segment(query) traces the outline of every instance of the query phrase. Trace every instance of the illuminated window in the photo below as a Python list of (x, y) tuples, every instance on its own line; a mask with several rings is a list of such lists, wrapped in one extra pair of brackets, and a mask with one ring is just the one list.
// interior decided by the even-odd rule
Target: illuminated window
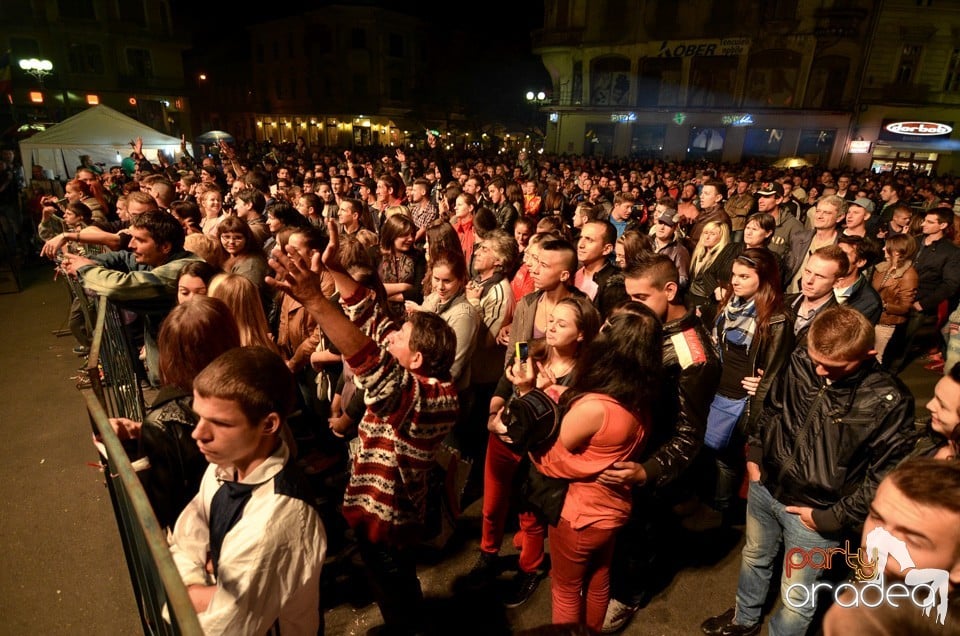
[(86, 95), (86, 100), (89, 105), (95, 105), (99, 104), (99, 98), (97, 95), (89, 94), (90, 95)]
[(43, 103), (43, 96), (42, 92), (38, 91), (30, 91), (29, 94), (30, 101), (34, 103)]

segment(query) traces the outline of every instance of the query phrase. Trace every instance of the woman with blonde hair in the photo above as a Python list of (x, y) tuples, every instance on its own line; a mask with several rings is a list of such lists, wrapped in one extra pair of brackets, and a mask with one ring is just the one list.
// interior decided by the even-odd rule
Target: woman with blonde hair
[(265, 313), (256, 286), (246, 278), (238, 274), (223, 273), (214, 277), (208, 288), (208, 296), (220, 299), (229, 307), (239, 329), (242, 346), (261, 346), (280, 354), (269, 329)]
[(204, 233), (212, 237), (217, 238), (217, 228), (219, 224), (225, 217), (223, 214), (223, 192), (214, 183), (198, 183), (197, 192), (197, 202), (200, 207), (202, 215), (200, 226)]
[(705, 326), (712, 327), (719, 299), (722, 293), (722, 282), (730, 279), (730, 269), (738, 246), (731, 242), (730, 225), (717, 221), (705, 223), (699, 240), (692, 253), (690, 263), (688, 292), (686, 297), (687, 308), (697, 310)]

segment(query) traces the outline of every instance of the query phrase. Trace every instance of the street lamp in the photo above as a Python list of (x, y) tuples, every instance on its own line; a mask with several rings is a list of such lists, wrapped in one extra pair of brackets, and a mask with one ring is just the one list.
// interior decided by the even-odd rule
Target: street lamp
[(51, 61), (44, 59), (29, 58), (31, 59), (21, 59), (18, 63), (21, 69), (37, 79), (41, 89), (43, 86), (43, 79), (52, 73), (53, 65)]
[(537, 116), (541, 105), (546, 99), (546, 95), (544, 91), (535, 92), (531, 90), (526, 92), (525, 96), (527, 101), (531, 105), (532, 111), (532, 118), (531, 129), (536, 130)]

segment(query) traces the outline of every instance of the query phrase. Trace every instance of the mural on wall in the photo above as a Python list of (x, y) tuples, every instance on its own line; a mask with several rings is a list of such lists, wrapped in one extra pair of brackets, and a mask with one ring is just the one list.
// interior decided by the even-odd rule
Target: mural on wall
[(591, 75), (591, 105), (627, 106), (630, 86), (629, 75), (625, 72), (601, 71), (594, 71)]

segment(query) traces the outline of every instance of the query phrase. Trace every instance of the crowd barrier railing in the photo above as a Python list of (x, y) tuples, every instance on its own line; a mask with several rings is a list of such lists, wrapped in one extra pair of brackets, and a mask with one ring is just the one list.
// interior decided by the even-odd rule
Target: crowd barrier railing
[(109, 417), (125, 417), (143, 422), (143, 398), (134, 362), (133, 349), (118, 308), (102, 296), (97, 303), (97, 316), (87, 370), (91, 380), (89, 388), (81, 388), (94, 432), (98, 439), (102, 464), (143, 628), (145, 634), (199, 635), (203, 633), (185, 587), (173, 561), (164, 532), (159, 523), (123, 444), (114, 432)]

